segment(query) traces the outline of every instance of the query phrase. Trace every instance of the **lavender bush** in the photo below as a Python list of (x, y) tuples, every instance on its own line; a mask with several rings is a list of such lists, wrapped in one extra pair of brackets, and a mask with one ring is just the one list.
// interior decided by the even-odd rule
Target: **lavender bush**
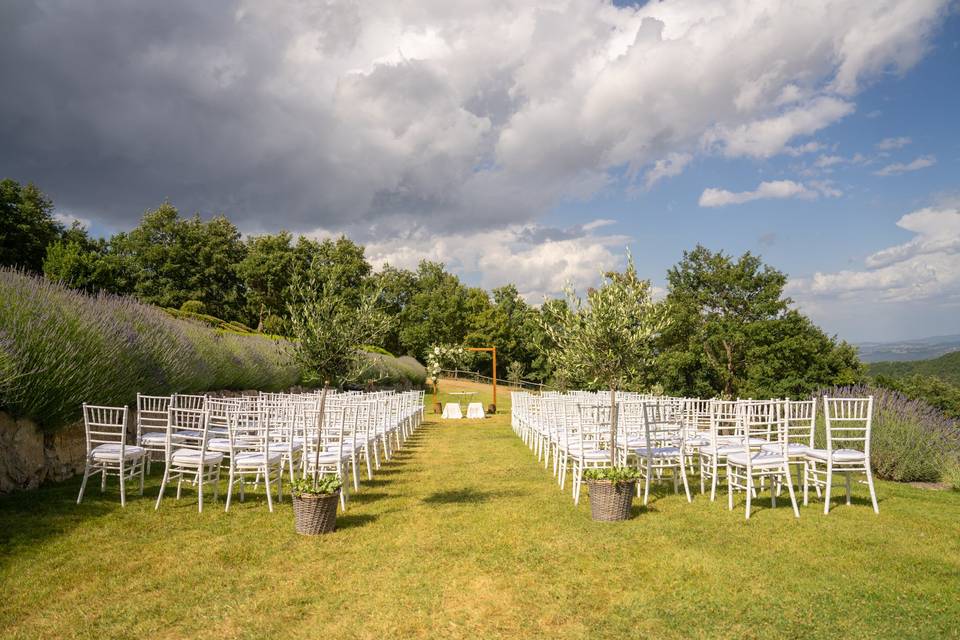
[(173, 318), (159, 309), (126, 298), (109, 295), (92, 296), (73, 291), (57, 283), (9, 269), (0, 269), (0, 408), (19, 416), (31, 417), (49, 431), (77, 418), (82, 402), (101, 404), (133, 404), (136, 393), (163, 394), (221, 389), (252, 389), (277, 390), (297, 384), (300, 373), (293, 360), (289, 343), (260, 336), (238, 335), (215, 330), (194, 322)]
[[(896, 391), (862, 385), (822, 389), (816, 396), (853, 397), (874, 396), (874, 418), (871, 445), (871, 461), (873, 470), (878, 477), (902, 482), (915, 481), (937, 481), (951, 474), (952, 465), (960, 458), (960, 424), (923, 401), (910, 399)], [(825, 435), (821, 426), (817, 434), (818, 446), (824, 446)]]

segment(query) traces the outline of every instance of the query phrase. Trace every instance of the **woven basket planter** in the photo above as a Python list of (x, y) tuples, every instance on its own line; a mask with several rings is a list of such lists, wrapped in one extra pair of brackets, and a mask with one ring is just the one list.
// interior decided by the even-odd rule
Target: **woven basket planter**
[(301, 534), (308, 535), (317, 535), (331, 532), (335, 530), (337, 509), (339, 500), (339, 490), (331, 494), (323, 495), (294, 495), (293, 502), (296, 531)]
[(636, 480), (615, 482), (608, 480), (591, 480), (586, 480), (588, 488), (592, 519), (600, 521), (617, 521), (630, 519), (632, 503), (636, 488)]

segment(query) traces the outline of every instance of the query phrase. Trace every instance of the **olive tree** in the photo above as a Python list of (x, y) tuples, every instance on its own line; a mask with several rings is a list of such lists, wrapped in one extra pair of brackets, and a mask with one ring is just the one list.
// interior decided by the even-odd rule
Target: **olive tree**
[(318, 384), (327, 380), (335, 381), (340, 386), (360, 380), (370, 361), (359, 347), (378, 343), (389, 329), (390, 319), (377, 306), (379, 291), (364, 291), (356, 302), (343, 295), (333, 279), (319, 276), (317, 270), (309, 269), (306, 274), (295, 273), (292, 279), (288, 308), (295, 347), (296, 357), (304, 372), (304, 381), (308, 384)]
[(617, 390), (642, 379), (654, 356), (654, 342), (666, 325), (665, 303), (652, 301), (650, 281), (639, 279), (631, 256), (623, 273), (607, 273), (601, 286), (588, 290), (585, 301), (576, 295), (571, 286), (566, 289), (567, 303), (565, 308), (552, 307), (542, 316), (541, 323), (550, 340), (547, 355), (557, 372), (565, 379), (579, 381), (589, 386), (609, 389), (611, 406), (610, 419), (610, 449), (611, 465), (616, 465)]

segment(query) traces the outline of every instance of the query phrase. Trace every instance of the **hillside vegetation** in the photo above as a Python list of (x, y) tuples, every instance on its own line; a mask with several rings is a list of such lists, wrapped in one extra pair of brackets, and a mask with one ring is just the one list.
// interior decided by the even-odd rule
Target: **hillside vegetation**
[(936, 358), (924, 360), (874, 362), (867, 365), (869, 376), (886, 376), (892, 378), (905, 378), (915, 375), (932, 376), (954, 385), (960, 385), (960, 351), (955, 351)]

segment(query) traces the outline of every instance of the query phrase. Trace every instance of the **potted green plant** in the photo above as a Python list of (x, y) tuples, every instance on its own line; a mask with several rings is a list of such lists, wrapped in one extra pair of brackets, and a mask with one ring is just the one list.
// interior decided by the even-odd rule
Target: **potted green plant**
[[(315, 449), (312, 476), (298, 479), (293, 482), (291, 490), (293, 501), (296, 531), (305, 535), (315, 535), (332, 532), (335, 528), (337, 508), (342, 487), (340, 478), (333, 476), (322, 476), (318, 474), (320, 449), (319, 442)], [(326, 398), (330, 382), (325, 382), (320, 399), (316, 425), (318, 432), (322, 429)]]
[(335, 530), (336, 522), (336, 515), (342, 483), (337, 476), (324, 476), (315, 479), (307, 478), (300, 478), (293, 482), (292, 489), (296, 531), (301, 534), (308, 535), (317, 535), (331, 532)]
[(592, 520), (605, 521), (616, 521), (629, 519), (632, 506), (633, 497), (636, 493), (636, 484), (639, 478), (639, 471), (631, 467), (592, 468), (585, 471), (584, 476), (588, 489)]
[[(589, 470), (583, 476), (587, 479), (593, 518), (603, 520), (615, 520), (628, 518), (638, 472), (634, 469), (625, 467), (626, 460), (618, 459), (618, 412), (617, 391), (627, 386), (642, 383), (655, 353), (656, 340), (668, 324), (667, 305), (653, 300), (650, 281), (638, 278), (633, 258), (628, 254), (627, 268), (623, 273), (613, 272), (605, 274), (603, 284), (588, 291), (585, 302), (568, 285), (566, 304), (543, 305), (540, 323), (548, 338), (542, 346), (557, 375), (565, 380), (584, 384), (589, 388), (605, 388), (609, 390), (609, 431), (605, 445), (609, 453), (608, 468)], [(614, 500), (618, 506), (607, 511), (607, 500)]]

